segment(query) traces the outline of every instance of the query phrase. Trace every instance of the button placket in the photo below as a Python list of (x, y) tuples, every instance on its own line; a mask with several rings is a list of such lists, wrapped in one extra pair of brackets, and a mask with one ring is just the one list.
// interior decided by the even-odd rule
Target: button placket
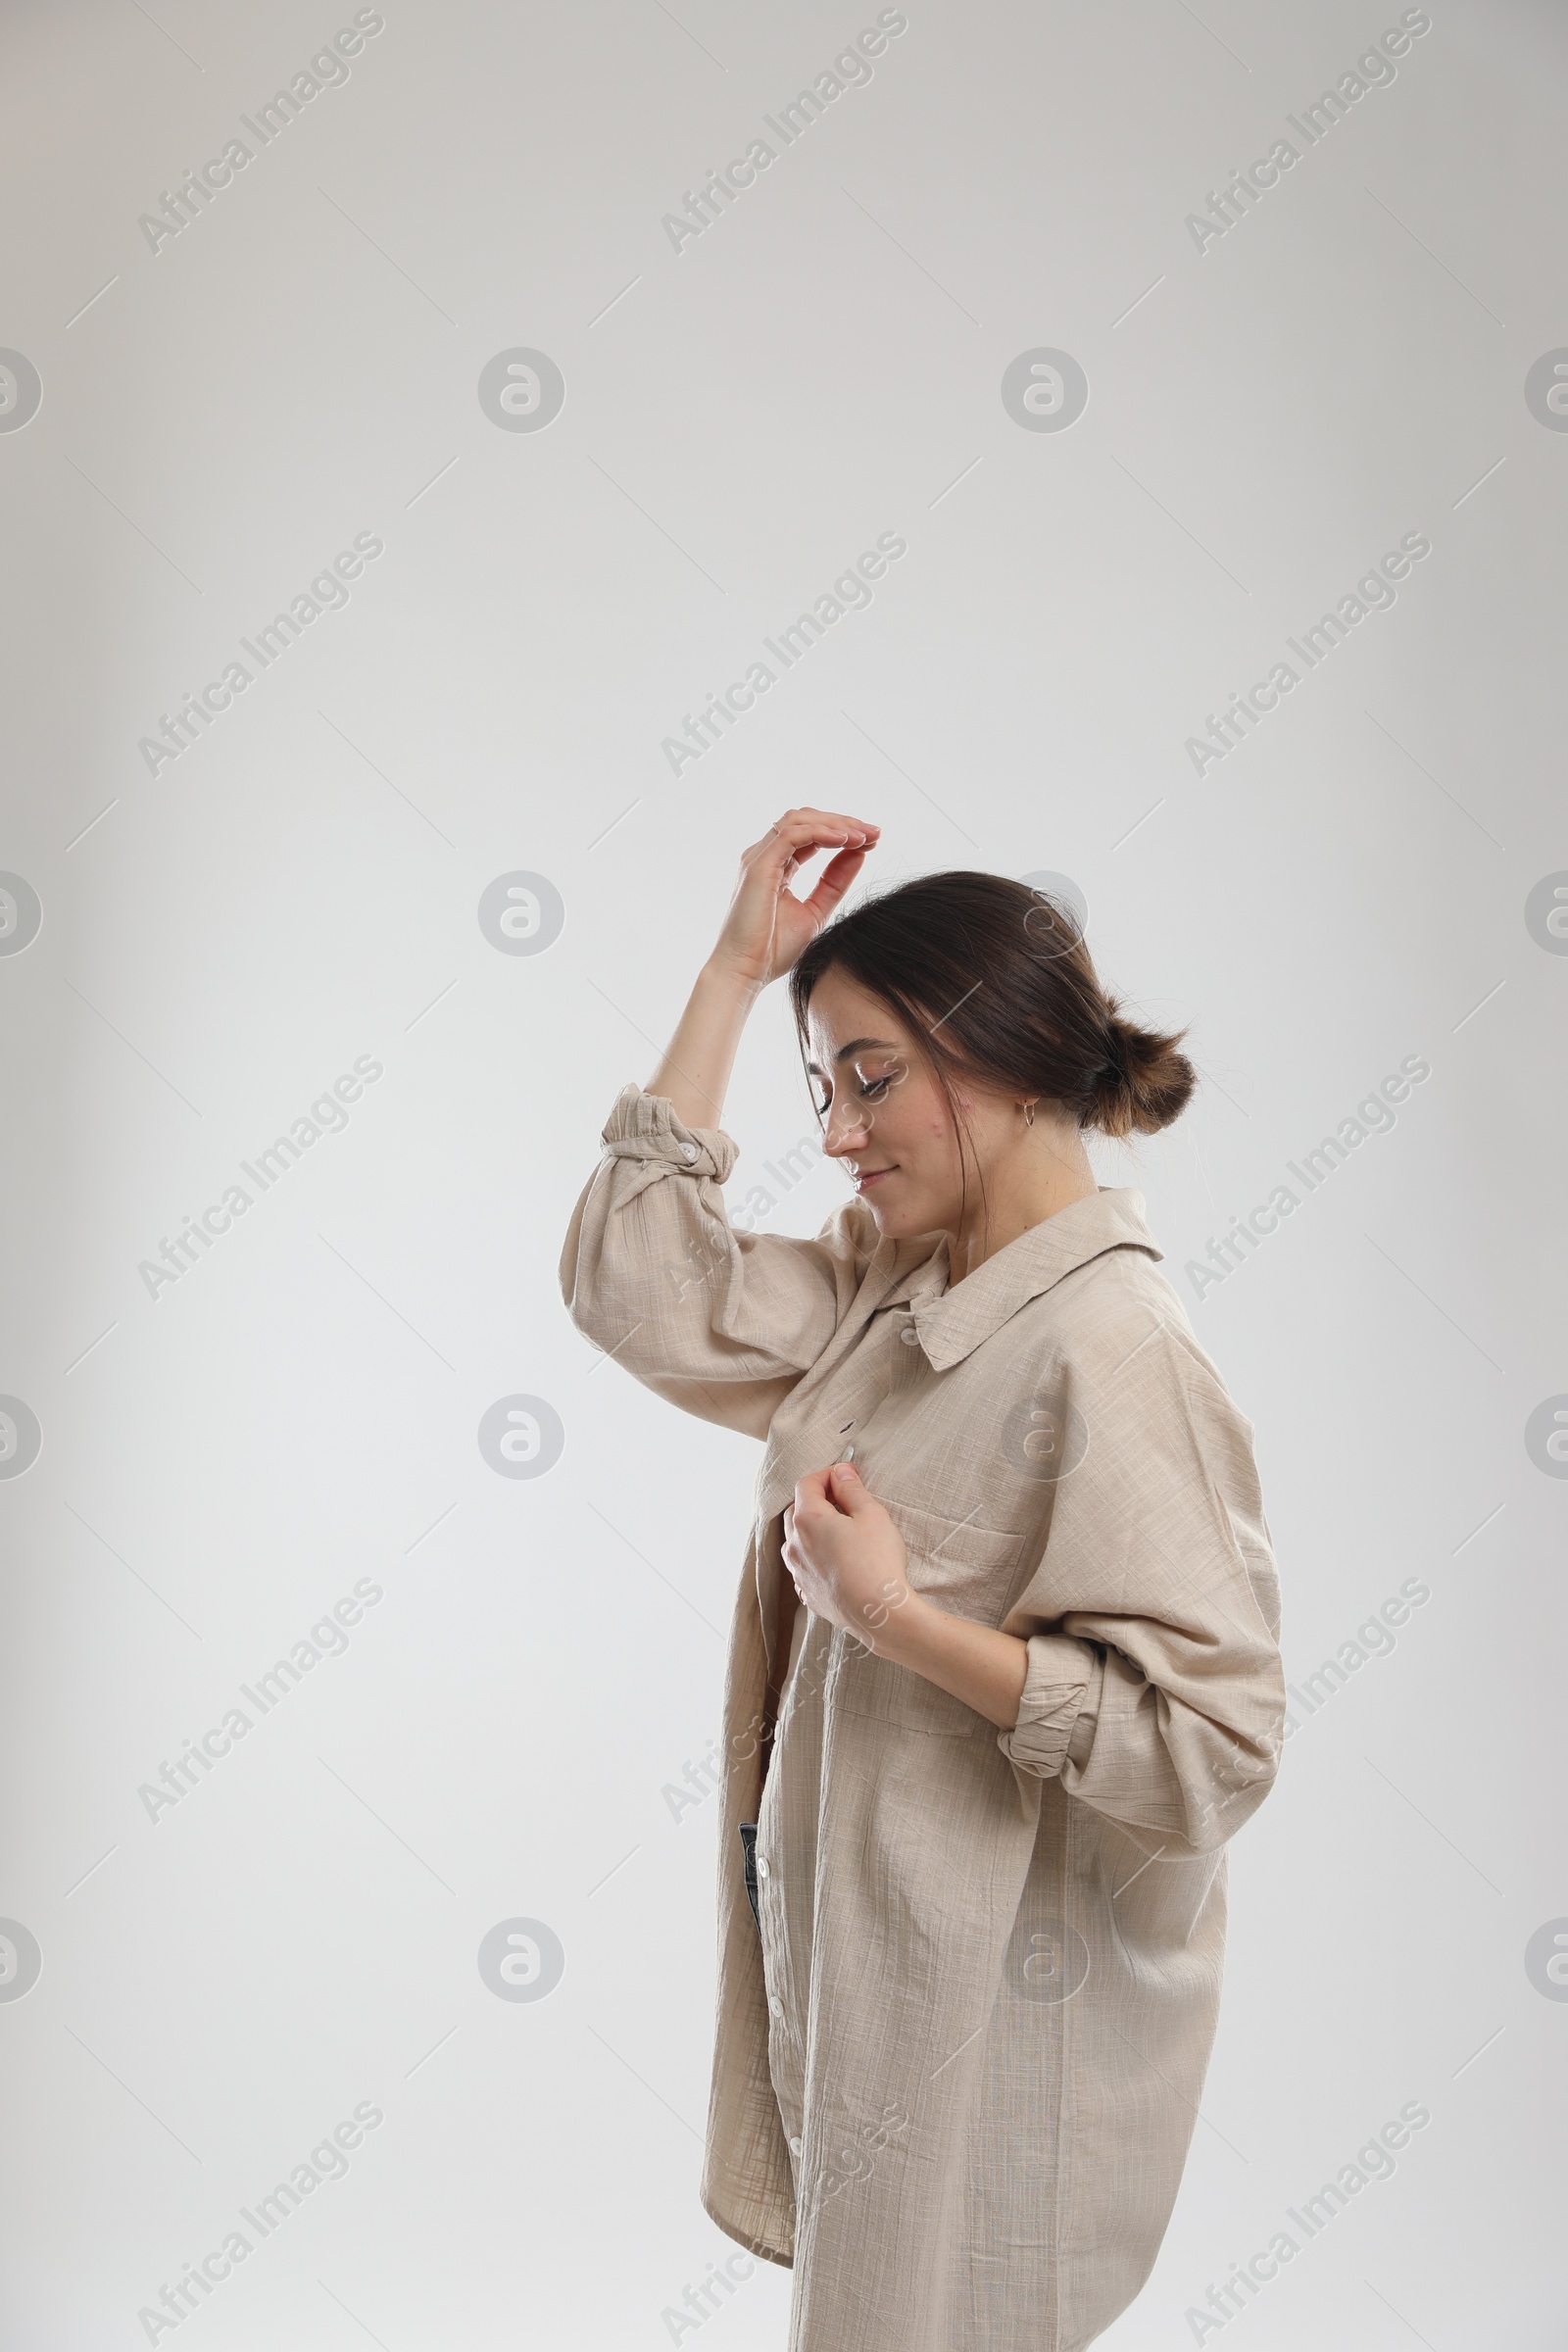
[[(864, 1396), (866, 1386), (871, 1386), (872, 1394), (860, 1413), (840, 1425), (838, 1434), (844, 1439), (855, 1433), (853, 1440), (843, 1446), (836, 1462), (854, 1463), (868, 1427), (879, 1410), (902, 1386), (902, 1364), (896, 1359), (890, 1360), (885, 1351), (879, 1356), (874, 1353), (863, 1359), (860, 1381), (856, 1384), (856, 1395)], [(869, 1331), (862, 1340), (861, 1347), (874, 1346)], [(867, 1369), (870, 1374), (870, 1382), (864, 1382)]]
[[(760, 1854), (754, 1854), (754, 1864), (759, 1885), (760, 1905), (760, 1889), (771, 1874), (766, 1858)], [(769, 1990), (767, 2003), (770, 2014), (776, 2019), (782, 2020), (786, 2014), (783, 2001), (776, 1991)]]
[(888, 1318), (888, 1331), (884, 1346), (883, 1361), (886, 1367), (889, 1396), (901, 1396), (919, 1382), (929, 1369), (921, 1350), (920, 1337), (912, 1306), (901, 1302)]

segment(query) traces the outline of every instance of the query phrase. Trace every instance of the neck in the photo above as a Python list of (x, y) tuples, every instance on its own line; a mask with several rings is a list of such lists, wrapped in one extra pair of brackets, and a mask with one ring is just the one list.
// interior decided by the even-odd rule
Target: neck
[(984, 1168), (985, 1194), (972, 1184), (968, 1211), (956, 1227), (947, 1230), (950, 1289), (1029, 1229), (1100, 1189), (1077, 1125), (1039, 1119), (1016, 1145)]

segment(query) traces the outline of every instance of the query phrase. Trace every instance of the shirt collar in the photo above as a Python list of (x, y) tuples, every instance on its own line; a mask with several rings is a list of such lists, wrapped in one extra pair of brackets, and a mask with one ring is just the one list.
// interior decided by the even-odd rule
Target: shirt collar
[(1024, 1305), (1096, 1256), (1123, 1247), (1141, 1249), (1156, 1261), (1164, 1255), (1145, 1224), (1145, 1199), (1137, 1189), (1102, 1187), (1026, 1230), (952, 1290), (947, 1287), (949, 1264), (946, 1239), (884, 1304), (907, 1304), (924, 1351), (935, 1370), (945, 1370), (963, 1359)]

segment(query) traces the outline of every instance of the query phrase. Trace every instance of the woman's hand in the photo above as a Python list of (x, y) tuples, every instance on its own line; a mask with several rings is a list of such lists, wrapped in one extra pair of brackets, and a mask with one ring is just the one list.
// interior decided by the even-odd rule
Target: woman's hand
[(838, 1462), (798, 1482), (793, 1504), (786, 1512), (783, 1559), (807, 1609), (859, 1638), (871, 1650), (883, 1649), (882, 1634), (895, 1613), (914, 1598), (907, 1581), (906, 1544), (886, 1509), (868, 1492), (851, 1464)]
[[(867, 852), (878, 843), (880, 828), (872, 822), (809, 808), (787, 810), (762, 840), (743, 853), (739, 881), (711, 959), (753, 987), (761, 987), (788, 970), (834, 911), (858, 874)], [(836, 850), (808, 900), (800, 901), (788, 887), (794, 875), (818, 850)]]
[(793, 1507), (786, 1510), (783, 1557), (800, 1597), (810, 1612), (849, 1632), (881, 1657), (907, 1668), (940, 1687), (1001, 1730), (1015, 1728), (1031, 1656), (1027, 1640), (948, 1612), (908, 1585), (906, 1547), (889, 1513), (867, 1491), (853, 1466), (841, 1463), (798, 1481)]
[[(717, 1128), (744, 1023), (763, 986), (789, 968), (833, 912), (880, 836), (875, 823), (808, 808), (788, 810), (764, 839), (744, 853), (741, 874), (719, 941), (699, 975), (682, 1018), (646, 1090), (668, 1099), (676, 1115), (693, 1128)], [(800, 866), (822, 848), (835, 851), (808, 901), (798, 900), (787, 885)]]

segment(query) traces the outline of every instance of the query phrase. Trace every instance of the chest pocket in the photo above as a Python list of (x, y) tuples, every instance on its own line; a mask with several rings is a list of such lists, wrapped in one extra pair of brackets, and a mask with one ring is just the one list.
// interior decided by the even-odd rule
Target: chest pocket
[[(995, 1626), (1002, 1614), (1019, 1555), (1019, 1538), (956, 1520), (880, 1495), (906, 1542), (910, 1587), (956, 1615)], [(830, 1710), (935, 1736), (967, 1739), (996, 1729), (972, 1708), (910, 1668), (866, 1651), (855, 1638), (835, 1630), (833, 1664), (827, 1696)]]

